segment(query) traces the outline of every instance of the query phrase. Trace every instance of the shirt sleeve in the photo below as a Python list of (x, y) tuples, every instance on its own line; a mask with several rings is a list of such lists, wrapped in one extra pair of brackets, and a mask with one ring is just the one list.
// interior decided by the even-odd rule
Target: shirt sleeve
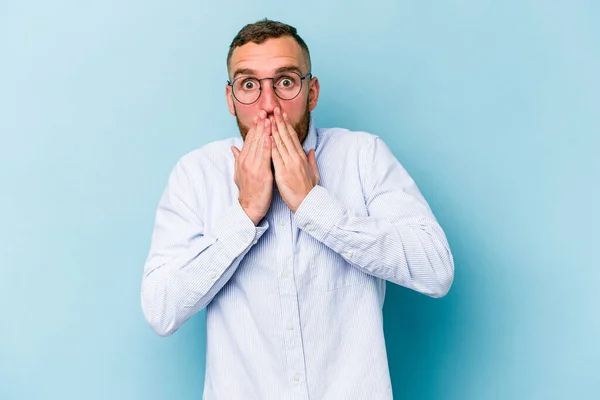
[(205, 231), (204, 226), (202, 205), (194, 187), (190, 182), (184, 163), (180, 160), (171, 173), (167, 186), (161, 197), (157, 208), (149, 254), (144, 265), (141, 293), (141, 302), (144, 315), (151, 328), (159, 335), (166, 336), (175, 332), (185, 321), (205, 307), (232, 276), (242, 259), (268, 228), (268, 223), (265, 218), (257, 227), (243, 210), (238, 201), (234, 202), (216, 228), (210, 232)]
[(384, 142), (374, 135), (361, 162), (361, 169), (364, 173), (363, 190), (369, 216), (359, 216), (339, 201), (324, 187), (317, 185), (312, 189), (296, 211), (294, 218), (296, 225), (338, 253), (350, 264), (364, 272), (433, 297), (441, 297), (447, 294), (453, 282), (454, 274), (454, 262), (445, 234), (413, 180), (401, 165)]

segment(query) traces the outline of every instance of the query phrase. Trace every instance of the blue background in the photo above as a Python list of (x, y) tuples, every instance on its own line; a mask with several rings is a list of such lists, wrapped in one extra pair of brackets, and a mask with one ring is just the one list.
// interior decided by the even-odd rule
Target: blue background
[(200, 399), (203, 387), (205, 338), (204, 313), (198, 314), (169, 339), (156, 336), (144, 321), (140, 304), (141, 275), (150, 240), (156, 206), (172, 167), (181, 155), (208, 142), (238, 134), (224, 98), (225, 58), (231, 39), (244, 24), (268, 17), (295, 25), (311, 49), (314, 74), (320, 78), (322, 92), (315, 116), (318, 127), (340, 126), (381, 135), (417, 182), (446, 232), (456, 261), (455, 284), (446, 298), (434, 300), (389, 283), (385, 309), (385, 328), (394, 392), (397, 399), (600, 399), (599, 235), (600, 173), (600, 5), (594, 1), (505, 1), (465, 0), (439, 1), (308, 1), (297, 3), (258, 1), (235, 4), (228, 2), (109, 1), (56, 1), (0, 2), (0, 209), (3, 217), (0, 226), (0, 399)]

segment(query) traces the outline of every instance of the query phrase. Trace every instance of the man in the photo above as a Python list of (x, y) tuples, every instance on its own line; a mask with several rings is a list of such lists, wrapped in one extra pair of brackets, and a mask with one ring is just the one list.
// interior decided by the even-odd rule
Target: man
[(182, 157), (174, 168), (158, 207), (150, 252), (144, 270), (141, 295), (143, 312), (153, 330), (164, 337), (176, 331), (188, 318), (206, 307), (207, 343), (204, 399), (336, 399), (391, 399), (392, 392), (383, 331), (382, 311), (386, 280), (433, 297), (445, 296), (454, 280), (453, 259), (444, 234), (418, 188), (381, 139), (375, 135), (341, 129), (316, 129), (310, 113), (317, 105), (320, 87), (318, 79), (312, 75), (308, 48), (292, 26), (266, 19), (244, 27), (232, 41), (227, 61), (229, 80), (225, 90), (229, 110), (236, 118), (242, 137), (213, 142)]

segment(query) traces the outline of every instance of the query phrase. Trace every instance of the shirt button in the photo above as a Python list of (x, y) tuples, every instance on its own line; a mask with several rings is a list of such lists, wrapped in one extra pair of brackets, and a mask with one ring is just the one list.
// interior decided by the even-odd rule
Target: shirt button
[(289, 274), (286, 270), (285, 273), (284, 271), (282, 275), (285, 279), (286, 278), (290, 275)]
[(352, 258), (353, 254), (352, 252), (348, 252), (344, 254), (346, 255), (345, 256), (348, 258)]
[(307, 231), (312, 231), (314, 229), (313, 225), (309, 224), (307, 224), (305, 228), (306, 228)]
[(292, 324), (288, 324), (287, 327), (288, 330), (293, 330), (293, 325)]
[(300, 377), (299, 374), (295, 374), (293, 378), (295, 382), (296, 381), (299, 381)]
[(211, 274), (211, 279), (215, 279), (217, 278), (217, 274), (214, 270)]
[(285, 226), (286, 225), (286, 221), (284, 220), (280, 220), (279, 223), (281, 226)]
[(251, 243), (253, 244), (257, 244), (257, 241), (259, 240), (255, 240)]

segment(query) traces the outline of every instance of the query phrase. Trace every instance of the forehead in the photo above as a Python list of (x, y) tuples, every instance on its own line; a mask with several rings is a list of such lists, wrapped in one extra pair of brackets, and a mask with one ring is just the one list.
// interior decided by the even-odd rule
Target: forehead
[(235, 48), (232, 54), (230, 62), (230, 74), (233, 76), (238, 69), (251, 70), (255, 71), (257, 75), (270, 74), (279, 68), (283, 67), (296, 66), (306, 72), (306, 61), (302, 50), (300, 46), (292, 37), (285, 36), (278, 38), (271, 38), (260, 44), (249, 42), (242, 46)]

